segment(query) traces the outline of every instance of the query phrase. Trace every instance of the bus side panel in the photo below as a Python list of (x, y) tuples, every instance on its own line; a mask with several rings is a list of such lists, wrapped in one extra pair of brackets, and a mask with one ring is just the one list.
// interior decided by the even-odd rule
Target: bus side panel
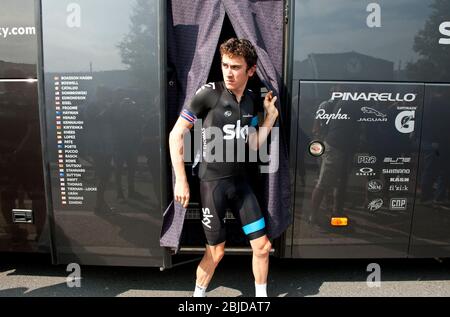
[[(300, 82), (299, 105), (299, 126), (297, 146), (297, 160), (295, 212), (293, 235), (293, 256), (310, 258), (331, 257), (406, 257), (407, 254), (414, 201), (421, 113), (423, 102), (423, 84), (401, 84), (330, 82)], [(349, 224), (341, 227), (331, 226), (332, 218), (346, 218)], [(316, 145), (324, 147), (323, 155), (314, 155)], [(348, 96), (359, 97), (358, 100), (349, 100)], [(372, 96), (372, 100), (363, 100), (368, 96)]]
[(45, 92), (45, 107), (47, 123), (47, 148), (55, 229), (55, 245), (58, 263), (76, 262), (82, 264), (137, 266), (165, 266), (166, 252), (158, 245), (162, 221), (162, 212), (166, 204), (163, 193), (165, 189), (163, 178), (165, 167), (162, 157), (166, 137), (164, 133), (164, 106), (165, 101), (163, 73), (165, 67), (162, 29), (166, 17), (161, 14), (163, 2), (158, 0), (136, 1), (81, 0), (76, 2), (67, 0), (42, 0), (43, 41)]
[(417, 184), (417, 196), (414, 213), (411, 240), (410, 257), (450, 257), (450, 209), (449, 196), (450, 174), (450, 146), (449, 142), (450, 128), (450, 85), (428, 84), (425, 91), (425, 110), (423, 116), (423, 124), (419, 171), (419, 176)]
[(39, 119), (38, 96), (36, 75), (37, 51), (35, 12), (35, 2), (27, 0), (5, 0), (1, 2), (0, 19), (0, 195), (0, 251), (49, 251), (49, 232), (44, 231), (46, 216)]
[[(423, 181), (437, 188), (444, 177), (436, 177), (436, 172), (426, 173), (417, 181), (419, 158), (422, 172), (427, 156), (420, 141), (422, 132), (427, 135), (431, 129), (425, 126), (421, 128), (422, 113), (427, 119), (433, 111), (429, 107), (435, 107), (429, 96), (435, 92), (424, 83), (450, 83), (449, 46), (448, 27), (450, 23), (449, 1), (412, 0), (405, 4), (382, 0), (372, 3), (319, 0), (313, 2), (295, 1), (293, 28), (293, 86), (299, 85), (300, 91), (293, 105), (299, 104), (299, 116), (291, 118), (298, 127), (298, 142), (291, 147), (291, 156), (297, 150), (295, 187), (294, 224), (292, 229), (292, 257), (378, 257), (382, 256), (405, 257), (410, 253), (417, 256), (430, 245), (446, 244), (444, 214), (431, 218), (424, 207), (415, 204), (415, 190), (420, 199)], [(326, 168), (322, 157), (316, 158), (309, 154), (309, 143), (315, 140), (326, 142), (327, 137), (314, 134), (342, 122), (340, 131), (348, 130), (342, 140), (335, 137), (332, 143), (342, 143), (356, 152), (333, 156), (325, 148), (331, 168)], [(354, 102), (352, 107), (344, 102), (339, 106), (327, 104), (335, 93), (373, 93), (372, 97), (363, 98)], [(349, 226), (341, 228), (331, 228), (331, 215), (348, 216)], [(378, 98), (380, 94), (417, 94), (413, 102), (399, 98)], [(342, 172), (333, 174), (333, 164), (345, 160), (348, 165)], [(318, 218), (310, 218), (307, 213), (317, 215), (325, 222), (320, 224)], [(364, 131), (350, 125), (359, 121)], [(434, 226), (443, 229), (432, 233)], [(409, 247), (412, 227), (414, 236)], [(430, 237), (435, 237), (434, 242), (426, 241)], [(319, 194), (324, 186), (326, 194)], [(422, 251), (418, 250), (419, 244), (423, 246)], [(429, 249), (428, 257), (434, 252)], [(369, 134), (373, 140), (366, 139)]]

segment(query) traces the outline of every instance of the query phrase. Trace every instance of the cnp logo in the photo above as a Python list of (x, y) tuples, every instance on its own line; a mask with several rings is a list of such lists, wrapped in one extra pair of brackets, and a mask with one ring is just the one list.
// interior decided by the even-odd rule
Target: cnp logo
[(236, 125), (232, 124), (228, 124), (223, 127), (223, 130), (225, 134), (224, 137), (225, 140), (230, 140), (235, 138), (238, 139), (243, 138), (241, 139), (247, 140), (248, 132), (248, 126), (241, 127), (241, 122), (242, 121), (238, 120)]
[(406, 210), (407, 208), (407, 199), (405, 198), (392, 198), (390, 201), (390, 210)]
[(403, 111), (397, 115), (395, 122), (396, 127), (399, 132), (407, 134), (407, 133), (411, 133), (414, 131), (415, 127), (415, 120), (414, 122), (415, 116), (415, 111)]

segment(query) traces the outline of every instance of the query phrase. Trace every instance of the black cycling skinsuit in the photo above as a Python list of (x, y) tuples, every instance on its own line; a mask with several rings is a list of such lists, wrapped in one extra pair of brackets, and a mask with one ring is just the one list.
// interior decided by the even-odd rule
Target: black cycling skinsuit
[(209, 245), (216, 245), (226, 241), (226, 233), (224, 221), (226, 211), (229, 207), (235, 216), (241, 223), (244, 233), (252, 240), (265, 235), (265, 222), (257, 200), (245, 177), (246, 158), (239, 149), (243, 146), (247, 149), (248, 135), (257, 131), (258, 121), (256, 105), (258, 105), (256, 97), (250, 90), (246, 89), (240, 103), (238, 103), (235, 96), (225, 86), (224, 82), (208, 83), (200, 88), (187, 106), (183, 110), (180, 115), (184, 119), (193, 124), (200, 118), (202, 122), (202, 157), (199, 170), (201, 200), (202, 198), (203, 227)]

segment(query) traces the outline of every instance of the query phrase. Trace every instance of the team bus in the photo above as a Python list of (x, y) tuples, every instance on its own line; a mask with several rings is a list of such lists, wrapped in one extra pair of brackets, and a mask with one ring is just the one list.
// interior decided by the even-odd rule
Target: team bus
[[(178, 263), (180, 255), (201, 253), (205, 243), (197, 178), (191, 171), (195, 164), (186, 159), (192, 198), (186, 211), (172, 202), (172, 176), (167, 137), (183, 106), (204, 83), (221, 81), (219, 44), (233, 36), (249, 38), (257, 47), (259, 59), (257, 75), (248, 85), (261, 97), (270, 89), (280, 96), (278, 134), (268, 141), (268, 159), (261, 158), (249, 167), (261, 207), (267, 212), (269, 229), (274, 239), (273, 256), (284, 258), (409, 258), (450, 257), (450, 0), (369, 0), (365, 1), (323, 0), (245, 1), (135, 0), (1, 0), (0, 17), (0, 252), (43, 252), (51, 255), (54, 264), (77, 263), (91, 265), (146, 266), (169, 268)], [(227, 252), (244, 254), (252, 252), (235, 218), (229, 213), (226, 218), (228, 234)]]

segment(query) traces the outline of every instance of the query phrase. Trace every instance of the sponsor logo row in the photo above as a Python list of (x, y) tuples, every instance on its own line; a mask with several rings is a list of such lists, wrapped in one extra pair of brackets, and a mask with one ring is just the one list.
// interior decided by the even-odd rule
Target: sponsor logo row
[[(389, 210), (394, 211), (403, 211), (407, 210), (407, 198), (391, 198), (389, 201)], [(378, 199), (374, 199), (369, 202), (368, 207), (369, 211), (374, 212), (378, 211), (379, 210), (384, 206), (385, 206), (385, 200), (381, 198), (376, 198)]]
[[(367, 185), (367, 190), (371, 193), (378, 193), (382, 191), (384, 187), (382, 182), (380, 180), (374, 179), (375, 180), (370, 180)], [(391, 192), (405, 192), (409, 191), (409, 185), (407, 184), (401, 184), (395, 183), (397, 184), (390, 184), (387, 189)], [(391, 178), (390, 181), (393, 182), (397, 179), (395, 178)], [(408, 180), (409, 182), (409, 177)]]
[[(395, 158), (391, 157), (388, 157), (384, 158), (383, 163), (393, 165), (402, 165), (406, 164), (411, 163), (411, 158), (409, 157), (397, 157)], [(377, 163), (377, 158), (376, 156), (366, 155), (357, 155), (356, 158), (357, 164), (373, 164)]]
[[(386, 157), (383, 159), (383, 163), (390, 166), (387, 168), (382, 168), (380, 174), (387, 175), (398, 176), (390, 178), (390, 182), (409, 182), (409, 177), (399, 177), (402, 175), (407, 175), (407, 176), (411, 174), (411, 169), (403, 166), (412, 162), (411, 157)], [(367, 166), (362, 167), (358, 167), (356, 172), (356, 176), (375, 176), (378, 174), (372, 166), (376, 164), (378, 160), (376, 156), (368, 155), (357, 155), (355, 158), (357, 164), (363, 164)]]
[[(411, 107), (412, 110), (406, 110), (399, 112), (395, 118), (395, 126), (398, 132), (405, 134), (413, 133), (415, 129), (415, 122), (416, 112), (415, 107)], [(361, 107), (362, 116), (356, 120), (362, 123), (388, 122), (388, 117), (386, 114), (379, 111), (371, 107)], [(352, 119), (350, 115), (343, 112), (342, 108), (340, 108), (335, 112), (331, 113), (327, 113), (326, 109), (321, 109), (317, 110), (315, 119), (324, 121), (326, 125), (335, 120), (350, 120)]]
[[(382, 170), (381, 174), (386, 175), (409, 175), (411, 174), (411, 170), (407, 168), (401, 169), (397, 168), (393, 168), (391, 169), (382, 169)], [(368, 167), (365, 167), (358, 169), (356, 173), (356, 176), (376, 176), (377, 174), (373, 168)]]

